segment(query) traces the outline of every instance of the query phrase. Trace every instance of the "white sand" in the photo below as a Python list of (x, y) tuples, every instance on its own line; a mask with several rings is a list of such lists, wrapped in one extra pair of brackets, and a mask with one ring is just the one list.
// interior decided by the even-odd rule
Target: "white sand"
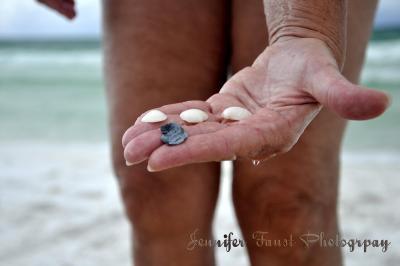
[[(124, 217), (115, 182), (110, 169), (108, 149), (107, 144), (72, 144), (19, 142), (17, 143), (0, 143), (0, 265), (11, 266), (63, 266), (72, 265), (89, 266), (129, 265), (129, 227)], [(400, 217), (398, 209), (400, 205), (400, 174), (400, 153), (384, 153), (376, 154), (361, 152), (359, 153), (346, 153), (344, 157), (341, 190), (341, 213), (344, 238), (365, 238), (388, 239), (392, 243), (387, 252), (383, 253), (377, 249), (370, 249), (366, 254), (359, 250), (353, 253), (344, 250), (347, 265), (396, 265), (400, 260)], [(229, 199), (229, 175), (225, 174), (223, 178), (222, 195), (217, 214), (215, 233), (220, 238), (225, 233), (232, 231), (236, 236), (239, 232), (236, 223), (233, 218), (232, 209)], [(227, 253), (220, 247), (217, 252), (219, 265), (248, 265), (243, 249), (235, 249)], [(229, 173), (229, 164), (224, 170)]]

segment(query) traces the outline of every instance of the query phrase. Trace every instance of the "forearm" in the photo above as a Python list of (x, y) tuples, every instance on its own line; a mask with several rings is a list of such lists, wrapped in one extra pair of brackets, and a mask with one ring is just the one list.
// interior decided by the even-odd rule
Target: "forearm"
[(269, 41), (270, 45), (280, 40), (294, 37), (307, 38), (315, 38), (324, 41), (331, 50), (340, 68), (344, 63), (346, 32), (346, 16), (347, 0), (264, 0), (264, 7), (266, 16), (269, 35)]

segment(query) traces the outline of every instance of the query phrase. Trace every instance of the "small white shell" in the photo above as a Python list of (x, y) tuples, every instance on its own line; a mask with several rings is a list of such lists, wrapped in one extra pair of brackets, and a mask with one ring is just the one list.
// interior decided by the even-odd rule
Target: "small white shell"
[(225, 109), (222, 114), (222, 117), (229, 120), (241, 120), (253, 114), (246, 109), (241, 107), (229, 107)]
[(152, 123), (159, 122), (163, 121), (167, 119), (167, 115), (162, 112), (158, 110), (154, 109), (155, 110), (151, 110), (144, 115), (141, 120), (141, 122)]
[(189, 109), (184, 111), (180, 114), (180, 118), (185, 121), (189, 123), (199, 123), (207, 120), (208, 118), (208, 114), (205, 112), (199, 109)]

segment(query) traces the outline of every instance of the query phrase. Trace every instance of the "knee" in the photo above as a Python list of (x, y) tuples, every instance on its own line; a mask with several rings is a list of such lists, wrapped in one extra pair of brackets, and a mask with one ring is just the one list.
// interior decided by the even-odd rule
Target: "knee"
[(165, 184), (166, 181), (160, 174), (147, 172), (145, 164), (130, 166), (126, 166), (125, 163), (114, 163), (114, 172), (117, 178), (121, 197), (127, 217), (131, 223), (135, 228), (139, 228), (143, 231), (153, 229), (157, 226), (157, 215), (162, 216), (161, 212), (165, 210), (167, 205), (171, 203), (171, 198), (166, 196), (171, 194), (172, 187)]
[[(127, 217), (133, 226), (136, 232), (143, 234), (150, 235), (171, 234), (178, 233), (183, 230), (190, 231), (195, 224), (198, 227), (203, 227), (211, 221), (214, 207), (217, 197), (218, 180), (215, 175), (217, 168), (203, 165), (187, 166), (172, 169), (160, 172), (148, 172), (146, 168), (146, 164), (133, 165), (128, 167), (123, 163), (114, 163), (114, 171), (117, 176), (121, 195)], [(187, 226), (192, 226), (189, 228), (184, 228)]]
[(337, 188), (337, 175), (319, 170), (315, 166), (313, 171), (304, 169), (297, 168), (292, 164), (286, 163), (285, 167), (277, 169), (279, 167), (270, 167), (256, 175), (251, 177), (251, 181), (249, 181), (249, 176), (236, 176), (233, 185), (233, 200), (238, 216), (247, 217), (253, 217), (251, 223), (259, 221), (261, 226), (266, 226), (279, 232), (294, 232), (308, 228), (311, 230), (323, 230), (325, 221), (336, 220)]

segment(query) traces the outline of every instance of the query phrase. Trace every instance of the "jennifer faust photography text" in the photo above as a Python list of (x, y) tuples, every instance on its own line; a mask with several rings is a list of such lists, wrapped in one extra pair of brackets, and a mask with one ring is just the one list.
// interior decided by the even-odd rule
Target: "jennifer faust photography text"
[[(261, 248), (266, 247), (291, 248), (297, 245), (301, 245), (306, 248), (317, 245), (324, 248), (331, 248), (335, 247), (346, 248), (351, 252), (353, 252), (357, 249), (361, 249), (363, 252), (367, 252), (369, 248), (380, 248), (383, 254), (386, 252), (391, 244), (388, 240), (382, 239), (383, 240), (371, 239), (345, 239), (337, 235), (333, 238), (326, 237), (323, 232), (317, 233), (307, 233), (294, 237), (291, 233), (287, 238), (275, 239), (268, 238), (268, 232), (260, 231), (255, 231), (252, 236), (252, 241), (256, 241), (256, 245)], [(228, 253), (233, 248), (244, 247), (246, 244), (245, 240), (239, 238), (234, 236), (234, 233), (230, 232), (223, 235), (223, 239), (207, 239), (198, 237), (199, 229), (197, 229), (189, 235), (190, 239), (187, 246), (188, 251), (197, 248), (223, 247)]]

